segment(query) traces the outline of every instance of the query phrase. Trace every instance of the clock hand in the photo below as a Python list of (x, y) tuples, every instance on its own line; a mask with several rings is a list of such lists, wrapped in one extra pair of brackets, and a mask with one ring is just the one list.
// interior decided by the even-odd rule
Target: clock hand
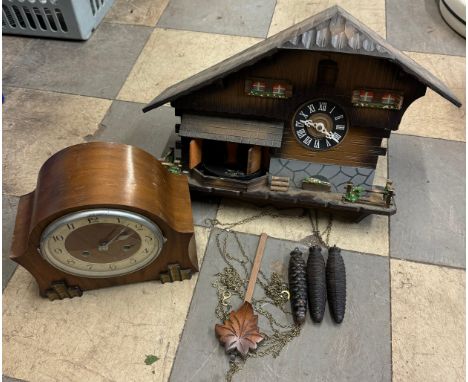
[(120, 230), (118, 234), (114, 236), (108, 241), (102, 241), (99, 245), (98, 250), (101, 251), (108, 251), (109, 247), (110, 243), (111, 244), (125, 232), (127, 228), (125, 227), (121, 230)]
[(298, 121), (300, 122), (307, 126), (307, 127), (311, 127), (313, 128), (320, 133), (324, 134), (328, 137), (327, 138), (333, 139), (330, 132), (326, 129), (325, 125), (321, 122), (314, 123), (313, 121), (309, 120), (302, 120)]

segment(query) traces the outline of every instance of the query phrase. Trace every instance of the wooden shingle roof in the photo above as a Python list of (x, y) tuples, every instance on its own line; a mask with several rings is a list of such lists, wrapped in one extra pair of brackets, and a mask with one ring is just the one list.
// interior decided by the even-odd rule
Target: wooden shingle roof
[(250, 66), (263, 58), (271, 55), (281, 49), (299, 49), (317, 51), (325, 51), (366, 55), (387, 59), (398, 65), (406, 72), (416, 77), (419, 81), (460, 108), (461, 103), (446, 85), (419, 64), (394, 47), (381, 37), (339, 6), (333, 6), (227, 59), (199, 73), (168, 88), (142, 109), (144, 113), (201, 88), (245, 67)]

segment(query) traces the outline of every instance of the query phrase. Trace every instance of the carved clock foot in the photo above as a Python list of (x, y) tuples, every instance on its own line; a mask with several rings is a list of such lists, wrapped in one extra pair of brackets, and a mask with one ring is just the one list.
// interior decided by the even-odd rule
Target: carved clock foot
[(180, 265), (178, 264), (172, 264), (168, 265), (168, 271), (164, 273), (160, 273), (160, 279), (163, 284), (168, 282), (181, 281), (191, 279), (192, 275), (192, 270), (190, 269), (181, 269)]
[(46, 297), (51, 301), (57, 300), (61, 300), (66, 298), (81, 297), (83, 292), (79, 286), (68, 286), (65, 281), (57, 281), (51, 283), (51, 288), (47, 289), (45, 292)]

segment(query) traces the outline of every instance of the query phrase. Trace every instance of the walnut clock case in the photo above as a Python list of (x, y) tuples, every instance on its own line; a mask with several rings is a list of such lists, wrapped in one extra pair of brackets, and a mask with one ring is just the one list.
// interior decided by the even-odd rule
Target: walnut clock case
[(64, 149), (47, 160), (40, 170), (36, 190), (20, 198), (10, 257), (29, 271), (38, 282), (41, 296), (58, 299), (80, 295), (86, 290), (151, 280), (173, 281), (186, 279), (198, 269), (188, 184), (185, 176), (170, 174), (157, 159), (144, 151), (132, 146), (112, 143), (94, 142), (74, 146)]

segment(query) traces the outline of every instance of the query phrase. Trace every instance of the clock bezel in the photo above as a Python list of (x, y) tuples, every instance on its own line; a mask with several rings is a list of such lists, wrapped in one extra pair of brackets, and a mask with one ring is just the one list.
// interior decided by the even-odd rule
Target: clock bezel
[[(348, 116), (344, 107), (340, 103), (333, 99), (327, 98), (315, 98), (304, 102), (297, 107), (291, 119), (290, 127), (293, 135), (297, 142), (303, 147), (311, 151), (318, 152), (322, 152), (329, 151), (341, 145), (345, 139), (349, 131), (349, 123)], [(317, 149), (313, 147), (309, 146), (301, 141), (298, 137), (295, 130), (295, 123), (296, 117), (301, 110), (306, 106), (315, 102), (325, 102), (333, 104), (341, 109), (343, 113), (345, 122), (345, 132), (344, 134), (338, 143), (330, 147)]]
[[(101, 278), (118, 277), (127, 275), (138, 271), (148, 266), (159, 257), (166, 241), (167, 241), (158, 225), (154, 222), (146, 217), (138, 213), (126, 210), (109, 208), (96, 208), (72, 212), (58, 218), (51, 223), (43, 230), (40, 240), (39, 251), (42, 258), (55, 268), (70, 275), (97, 279)], [(155, 245), (155, 250), (143, 261), (123, 269), (103, 271), (93, 273), (85, 270), (81, 271), (73, 267), (68, 266), (58, 260), (48, 252), (47, 244), (50, 237), (57, 229), (80, 219), (88, 218), (94, 216), (102, 216), (102, 215), (130, 220), (138, 224), (142, 224), (154, 234), (154, 238), (159, 244)]]

